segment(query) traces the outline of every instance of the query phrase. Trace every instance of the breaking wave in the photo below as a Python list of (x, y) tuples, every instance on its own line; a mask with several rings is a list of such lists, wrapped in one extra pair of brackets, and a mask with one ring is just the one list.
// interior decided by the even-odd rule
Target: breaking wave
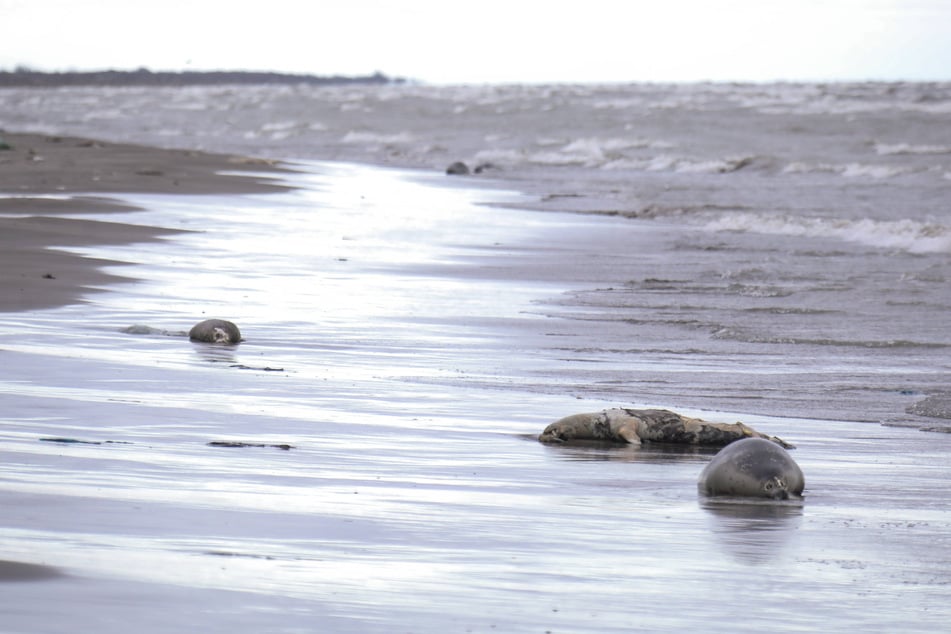
[(783, 169), (784, 173), (792, 174), (803, 173), (827, 173), (838, 174), (842, 176), (857, 178), (861, 177), (885, 179), (917, 171), (914, 167), (880, 164), (869, 164), (855, 163), (839, 164), (821, 163), (791, 162)]
[[(626, 170), (656, 172), (701, 173), (730, 173), (750, 165), (755, 157), (742, 155), (708, 158), (668, 153), (676, 145), (666, 141), (641, 138), (582, 138), (559, 144), (539, 143), (542, 147), (530, 147), (483, 150), (475, 154), (474, 161), (506, 165), (574, 166), (610, 170)], [(651, 150), (668, 150), (668, 152), (655, 153)]]
[(880, 155), (926, 155), (951, 154), (951, 146), (941, 145), (917, 145), (905, 143), (890, 144), (876, 143), (875, 146), (876, 153)]
[(341, 142), (347, 144), (376, 144), (380, 145), (401, 144), (410, 143), (414, 141), (414, 136), (410, 133), (405, 131), (389, 134), (383, 134), (370, 132), (350, 131), (342, 137)]
[(726, 213), (705, 224), (705, 228), (714, 231), (728, 231), (797, 236), (830, 238), (859, 243), (881, 248), (897, 249), (913, 253), (951, 253), (951, 227), (937, 222), (922, 222), (909, 219), (891, 220), (875, 220), (867, 218), (853, 220), (798, 217), (782, 215), (771, 216), (747, 212)]
[(711, 335), (714, 339), (740, 341), (748, 343), (842, 347), (853, 347), (875, 349), (907, 349), (921, 348), (932, 349), (936, 347), (944, 348), (948, 346), (941, 343), (899, 339), (893, 340), (874, 340), (794, 337), (764, 333), (749, 329), (730, 327), (722, 327), (713, 331)]

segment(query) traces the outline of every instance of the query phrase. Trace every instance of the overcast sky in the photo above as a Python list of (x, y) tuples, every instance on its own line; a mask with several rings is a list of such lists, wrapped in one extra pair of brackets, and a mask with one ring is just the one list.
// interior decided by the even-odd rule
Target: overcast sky
[(0, 70), (24, 66), (42, 70), (130, 69), (145, 67), (155, 70), (270, 70), (324, 75), (383, 73), (435, 83), (741, 80), (859, 80), (864, 79), (951, 80), (951, 0), (422, 0), (256, 0), (0, 0)]

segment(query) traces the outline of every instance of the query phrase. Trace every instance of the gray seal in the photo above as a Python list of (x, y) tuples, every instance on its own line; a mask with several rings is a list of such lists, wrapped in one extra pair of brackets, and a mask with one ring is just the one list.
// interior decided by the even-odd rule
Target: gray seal
[(748, 438), (731, 443), (720, 450), (703, 470), (698, 478), (698, 489), (701, 494), (712, 496), (762, 497), (783, 500), (800, 496), (804, 488), (804, 477), (800, 468), (785, 449), (776, 443), (760, 438)]
[(189, 332), (189, 338), (193, 341), (197, 341), (209, 343), (232, 344), (238, 344), (242, 339), (240, 331), (236, 325), (229, 321), (218, 319), (209, 319), (196, 324)]
[(786, 447), (792, 447), (781, 439), (763, 434), (742, 423), (714, 423), (677, 414), (668, 410), (612, 408), (597, 412), (575, 414), (561, 419), (547, 426), (538, 438), (541, 443), (565, 443), (577, 441), (603, 441), (640, 445), (646, 442), (654, 442), (722, 446), (747, 437), (763, 438)]

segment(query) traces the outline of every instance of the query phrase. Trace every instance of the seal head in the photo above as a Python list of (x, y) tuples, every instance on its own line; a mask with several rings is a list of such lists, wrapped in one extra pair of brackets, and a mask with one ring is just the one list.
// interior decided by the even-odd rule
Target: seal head
[(236, 325), (229, 321), (218, 319), (208, 319), (197, 324), (189, 331), (189, 338), (193, 341), (197, 341), (209, 343), (228, 344), (238, 344), (242, 339), (240, 331)]
[(776, 443), (760, 438), (747, 438), (729, 444), (716, 454), (700, 474), (698, 481), (698, 489), (701, 494), (712, 496), (732, 496), (768, 498), (782, 500), (800, 496), (804, 488), (804, 477), (800, 468), (787, 451)]

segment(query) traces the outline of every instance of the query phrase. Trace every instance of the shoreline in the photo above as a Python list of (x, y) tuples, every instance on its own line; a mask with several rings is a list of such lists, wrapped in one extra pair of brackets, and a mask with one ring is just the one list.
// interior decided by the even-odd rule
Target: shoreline
[[(156, 242), (187, 230), (69, 217), (77, 214), (137, 211), (121, 199), (122, 193), (148, 193), (233, 196), (288, 191), (293, 187), (270, 180), (296, 171), (280, 161), (138, 145), (91, 141), (85, 138), (0, 133), (16, 149), (0, 151), (0, 312), (18, 312), (56, 308), (83, 303), (84, 296), (101, 291), (111, 284), (135, 281), (134, 275), (104, 271), (104, 267), (125, 263), (88, 257), (57, 248)], [(944, 394), (928, 390), (921, 410), (906, 414), (922, 414), (935, 428), (929, 431), (944, 431), (948, 401)], [(444, 187), (507, 187), (528, 198), (533, 196), (521, 181), (503, 181), (490, 177), (486, 179), (448, 177), (439, 181)], [(492, 205), (552, 212), (543, 206), (514, 202), (496, 202)], [(921, 427), (919, 419), (908, 425)]]
[(76, 214), (105, 214), (142, 210), (122, 202), (122, 194), (143, 193), (205, 195), (244, 195), (287, 191), (288, 187), (270, 180), (290, 171), (276, 162), (238, 156), (97, 141), (85, 138), (0, 132), (0, 137), (11, 149), (0, 150), (0, 312), (14, 312), (53, 308), (80, 302), (83, 296), (104, 285), (130, 279), (103, 271), (103, 267), (123, 263), (90, 258), (56, 248), (157, 241), (180, 230), (69, 217)]

